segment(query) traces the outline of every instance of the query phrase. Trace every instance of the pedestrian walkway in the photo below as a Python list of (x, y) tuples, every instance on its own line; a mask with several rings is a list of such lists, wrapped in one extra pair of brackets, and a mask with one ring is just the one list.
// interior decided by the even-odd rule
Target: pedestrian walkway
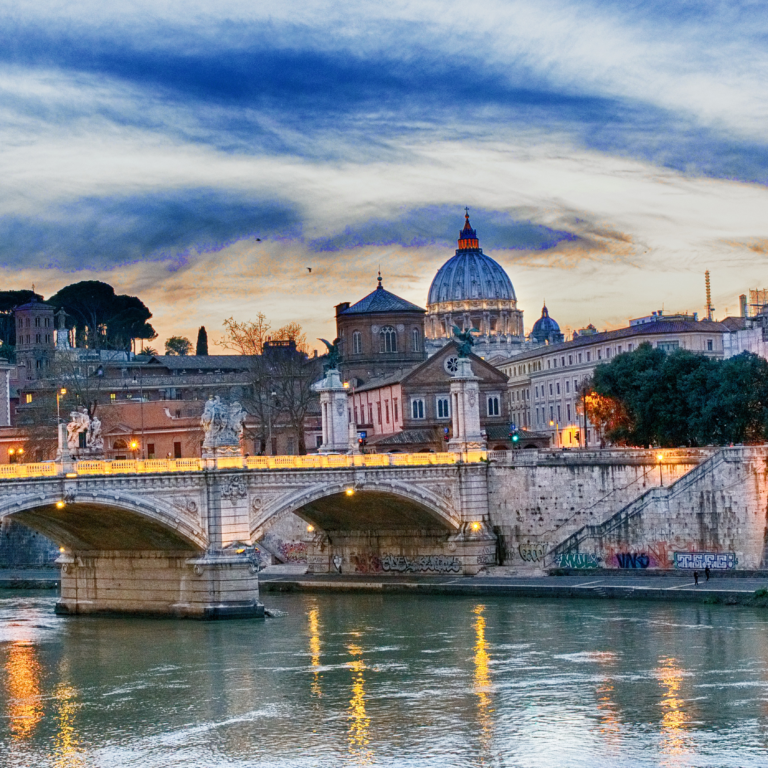
[(661, 577), (649, 575), (607, 576), (593, 573), (584, 575), (550, 576), (536, 578), (479, 576), (474, 577), (405, 575), (390, 576), (378, 574), (356, 575), (265, 575), (260, 580), (261, 591), (350, 591), (405, 592), (431, 594), (498, 595), (526, 597), (616, 599), (634, 599), (664, 601), (686, 601), (733, 604), (753, 604), (764, 602), (768, 605), (768, 598), (755, 597), (756, 590), (768, 587), (768, 577), (718, 579), (714, 577), (707, 583), (702, 576), (699, 585), (695, 584), (692, 575), (668, 576)]

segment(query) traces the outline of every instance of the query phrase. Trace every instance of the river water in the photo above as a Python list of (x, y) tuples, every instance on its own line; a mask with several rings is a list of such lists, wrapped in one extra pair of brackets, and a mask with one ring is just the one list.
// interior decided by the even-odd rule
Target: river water
[(51, 594), (0, 592), (0, 766), (202, 767), (239, 766), (462, 766), (768, 766), (768, 611), (736, 607), (621, 602), (346, 594), (264, 595), (266, 604), (281, 613), (274, 619), (215, 623), (136, 619), (56, 618)]

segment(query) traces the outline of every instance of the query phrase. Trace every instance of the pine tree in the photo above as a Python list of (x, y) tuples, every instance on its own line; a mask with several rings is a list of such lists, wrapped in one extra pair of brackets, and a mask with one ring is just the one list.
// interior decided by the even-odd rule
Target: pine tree
[(206, 330), (204, 326), (202, 326), (199, 328), (196, 346), (196, 355), (201, 356), (208, 356), (208, 339)]

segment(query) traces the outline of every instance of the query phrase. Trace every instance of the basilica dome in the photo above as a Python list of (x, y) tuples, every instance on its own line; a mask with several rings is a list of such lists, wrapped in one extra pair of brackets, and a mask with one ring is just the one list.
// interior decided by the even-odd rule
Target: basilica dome
[(554, 319), (550, 317), (545, 303), (544, 304), (541, 317), (535, 322), (530, 335), (530, 340), (540, 343), (558, 343), (564, 341), (564, 336), (560, 331), (559, 325)]
[(492, 300), (515, 301), (516, 297), (512, 283), (505, 271), (496, 261), (483, 253), (479, 246), (476, 231), (470, 227), (468, 212), (465, 217), (465, 225), (459, 236), (458, 247), (455, 253), (438, 271), (430, 287), (428, 295), (428, 306), (448, 302), (483, 300)]
[(522, 312), (517, 308), (517, 301), (512, 282), (504, 270), (495, 260), (483, 253), (476, 231), (471, 227), (467, 210), (463, 229), (459, 232), (458, 247), (453, 255), (438, 271), (429, 289), (425, 336), (430, 340), (438, 341), (452, 339), (454, 326), (466, 331), (472, 329), (480, 335), (476, 340), (476, 351), (483, 350), (483, 357), (493, 353), (502, 356), (511, 352), (509, 345), (521, 344), (524, 339)]

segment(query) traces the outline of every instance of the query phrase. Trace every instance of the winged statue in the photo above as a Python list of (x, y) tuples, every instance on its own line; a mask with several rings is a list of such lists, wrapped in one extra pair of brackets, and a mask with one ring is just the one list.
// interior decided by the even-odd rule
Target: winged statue
[(324, 372), (328, 372), (330, 370), (337, 370), (341, 355), (340, 349), (341, 339), (337, 337), (332, 343), (324, 339), (318, 339), (326, 345), (328, 351), (327, 356), (327, 360), (323, 366)]
[(474, 342), (473, 333), (478, 333), (477, 329), (473, 328), (463, 332), (458, 326), (453, 325), (453, 333), (454, 337), (458, 343), (458, 349), (457, 353), (459, 358), (467, 358), (471, 352)]

